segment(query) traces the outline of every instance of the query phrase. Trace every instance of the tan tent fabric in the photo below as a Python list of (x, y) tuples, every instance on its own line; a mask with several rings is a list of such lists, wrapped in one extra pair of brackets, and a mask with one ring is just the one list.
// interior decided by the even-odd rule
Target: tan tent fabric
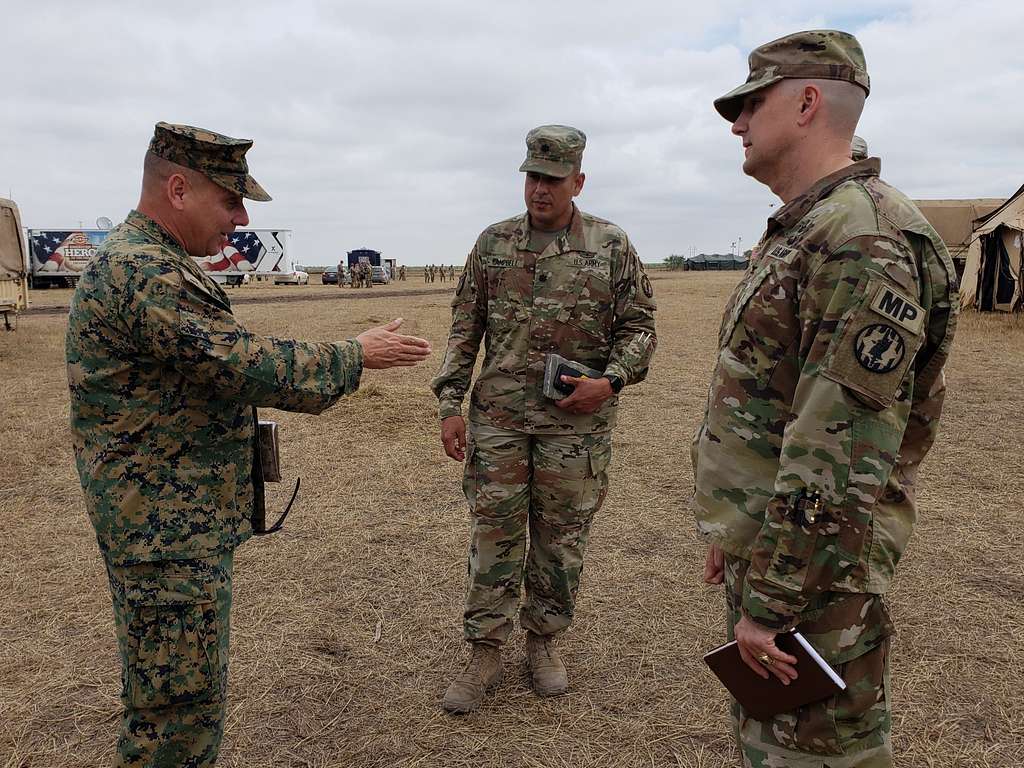
[(1004, 204), (1004, 198), (980, 198), (978, 199), (966, 199), (918, 200), (914, 201), (925, 217), (942, 239), (954, 260), (965, 258), (968, 245), (973, 232), (975, 221), (990, 214)]
[[(998, 311), (1015, 311), (1022, 307), (1022, 266), (1024, 262), (1024, 185), (1018, 191), (1001, 206), (978, 222), (968, 245), (967, 258), (961, 285), (961, 308), (983, 307), (991, 301), (991, 309)], [(995, 296), (979, 296), (988, 238), (998, 237), (1009, 258), (1008, 270), (1017, 284), (1009, 300), (997, 300)]]

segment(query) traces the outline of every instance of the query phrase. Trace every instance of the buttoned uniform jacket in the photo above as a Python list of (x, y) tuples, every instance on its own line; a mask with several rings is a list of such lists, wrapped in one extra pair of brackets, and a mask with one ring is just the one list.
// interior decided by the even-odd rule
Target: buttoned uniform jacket
[(481, 342), (485, 344), (484, 360), (472, 391), (468, 416), (470, 422), (536, 434), (601, 432), (614, 428), (618, 396), (611, 397), (595, 414), (574, 414), (559, 408), (542, 393), (546, 358), (550, 352), (619, 378), (625, 385), (643, 381), (656, 345), (653, 287), (628, 237), (619, 227), (574, 208), (569, 227), (540, 253), (530, 250), (530, 224), (527, 212), (485, 228), (470, 253), (452, 301), (452, 324), (444, 361), (431, 386), (439, 400), (439, 417), (460, 416)]
[(309, 343), (256, 335), (234, 317), (227, 295), (160, 225), (135, 210), (109, 235), (81, 275), (71, 304), (66, 342), (73, 448), (88, 512), (105, 560), (114, 565), (210, 557), (234, 548), (251, 535), (253, 436), (252, 405), (318, 413), (358, 386), (362, 369), (362, 346), (356, 341)]
[(879, 179), (880, 162), (873, 158), (853, 164), (825, 178), (770, 218), (766, 231), (725, 310), (706, 414), (693, 442), (695, 489), (693, 500), (699, 531), (727, 552), (751, 561), (744, 588), (743, 611), (758, 623), (780, 630), (796, 625), (807, 603), (828, 592), (885, 593), (916, 520), (914, 484), (919, 465), (934, 441), (945, 392), (943, 369), (953, 339), (958, 302), (955, 269), (941, 240), (906, 196)]

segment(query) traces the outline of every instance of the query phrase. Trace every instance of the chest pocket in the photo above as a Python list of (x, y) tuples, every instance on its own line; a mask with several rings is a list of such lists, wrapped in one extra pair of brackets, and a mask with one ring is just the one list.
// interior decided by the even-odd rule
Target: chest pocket
[[(558, 300), (561, 306), (557, 316), (558, 321), (569, 325), (602, 342), (610, 338), (613, 315), (613, 297), (610, 280), (610, 268), (608, 263), (584, 255), (572, 257), (569, 263), (575, 275), (571, 277), (567, 275), (560, 281), (557, 275), (552, 281), (552, 294), (561, 294)], [(575, 265), (573, 260), (581, 262), (584, 266)], [(566, 290), (559, 285), (572, 286)]]
[(789, 260), (763, 257), (752, 273), (740, 283), (733, 295), (724, 317), (719, 339), (720, 349), (751, 374), (760, 388), (768, 384), (778, 363), (798, 338), (799, 322), (796, 316), (798, 277)]
[(524, 258), (517, 254), (491, 252), (483, 255), (482, 261), (486, 272), (488, 312), (488, 326), (493, 327), (510, 323), (521, 323), (528, 319), (523, 290), (523, 286), (529, 282)]

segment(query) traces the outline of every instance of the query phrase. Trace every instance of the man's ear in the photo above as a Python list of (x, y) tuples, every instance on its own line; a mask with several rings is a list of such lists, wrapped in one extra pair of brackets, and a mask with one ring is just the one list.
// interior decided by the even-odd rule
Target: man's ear
[(574, 184), (574, 191), (573, 196), (579, 195), (583, 188), (585, 181), (585, 174), (581, 172), (577, 174), (577, 177)]
[(822, 104), (822, 93), (820, 88), (816, 85), (812, 83), (804, 86), (801, 92), (800, 97), (799, 114), (797, 118), (797, 124), (802, 127), (805, 127), (811, 123)]
[(173, 173), (168, 177), (165, 188), (168, 200), (171, 206), (178, 211), (183, 210), (185, 204), (184, 197), (189, 191), (189, 187), (188, 182), (182, 173)]

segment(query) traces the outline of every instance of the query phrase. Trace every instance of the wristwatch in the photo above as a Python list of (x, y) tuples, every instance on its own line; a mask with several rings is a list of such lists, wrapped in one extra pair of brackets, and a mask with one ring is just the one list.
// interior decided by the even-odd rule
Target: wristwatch
[(604, 374), (602, 377), (608, 379), (614, 394), (619, 394), (624, 385), (624, 381), (619, 377), (613, 374)]

